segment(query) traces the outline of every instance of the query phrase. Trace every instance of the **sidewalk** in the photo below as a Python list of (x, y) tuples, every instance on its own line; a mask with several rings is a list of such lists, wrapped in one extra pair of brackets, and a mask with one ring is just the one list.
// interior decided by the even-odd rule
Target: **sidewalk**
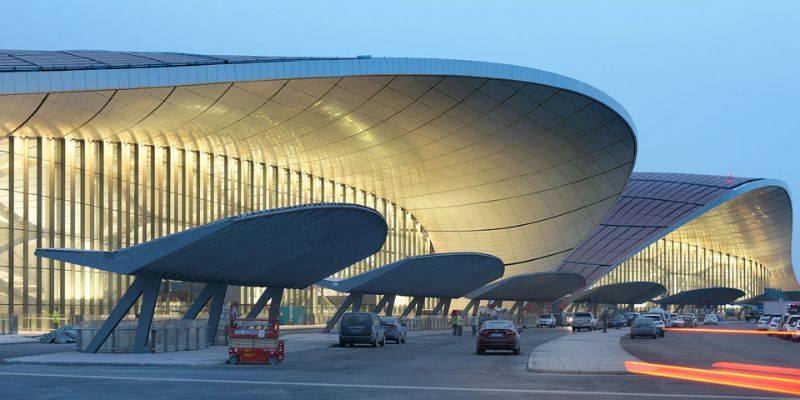
[(0, 345), (8, 345), (26, 343), (34, 343), (38, 342), (38, 337), (43, 333), (34, 333), (32, 334), (26, 334), (4, 335), (0, 335)]
[[(224, 365), (228, 357), (228, 346), (213, 346), (206, 349), (146, 354), (118, 353), (84, 353), (76, 351), (71, 351), (5, 359), (7, 364), (83, 366), (156, 366), (209, 367)], [(338, 335), (334, 334), (312, 333), (294, 333), (280, 337), (285, 343), (286, 354), (290, 355), (298, 352), (335, 347), (338, 348)], [(431, 331), (409, 332), (409, 340), (422, 336), (448, 333), (444, 330)]]
[(624, 365), (624, 361), (639, 361), (622, 349), (619, 342), (621, 338), (629, 333), (629, 329), (609, 329), (607, 333), (603, 333), (602, 330), (574, 333), (543, 344), (533, 351), (528, 362), (528, 371), (543, 373), (579, 374), (627, 374)]

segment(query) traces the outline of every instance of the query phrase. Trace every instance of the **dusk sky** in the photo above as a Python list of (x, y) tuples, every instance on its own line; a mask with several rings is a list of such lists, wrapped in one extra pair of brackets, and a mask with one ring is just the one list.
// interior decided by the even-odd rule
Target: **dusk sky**
[[(797, 131), (800, 106), (800, 1), (674, 1), (664, 2), (617, 1), (553, 2), (514, 1), (494, 2), (444, 1), (394, 2), (359, 1), (337, 2), (241, 2), (204, 1), (184, 2), (136, 1), (122, 6), (110, 1), (58, 1), (10, 2), (3, 5), (4, 18), (0, 49), (163, 51), (215, 54), (299, 56), (372, 56), (452, 58), (506, 63), (552, 71), (589, 83), (618, 100), (634, 119), (639, 146), (635, 171), (679, 172), (773, 178), (785, 181), (795, 196), (800, 195), (800, 136)], [(794, 234), (794, 268), (800, 277), (800, 235)], [(800, 226), (800, 213), (795, 212), (794, 227)]]

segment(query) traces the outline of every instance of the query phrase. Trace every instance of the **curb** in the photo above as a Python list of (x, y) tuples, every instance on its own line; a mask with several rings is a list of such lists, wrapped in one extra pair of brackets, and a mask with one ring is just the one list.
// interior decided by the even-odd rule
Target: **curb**
[(630, 375), (630, 373), (626, 371), (592, 371), (570, 370), (554, 370), (546, 369), (532, 368), (528, 367), (527, 371), (531, 373), (556, 374), (571, 375), (618, 375), (616, 376), (625, 375)]
[(113, 367), (170, 367), (193, 368), (205, 368), (226, 365), (225, 361), (200, 363), (196, 364), (179, 364), (171, 363), (158, 364), (142, 362), (143, 363), (129, 362), (122, 363), (102, 362), (80, 362), (82, 361), (70, 362), (66, 361), (60, 362), (34, 361), (9, 360), (7, 359), (0, 364), (11, 365), (35, 365), (58, 366), (90, 366)]

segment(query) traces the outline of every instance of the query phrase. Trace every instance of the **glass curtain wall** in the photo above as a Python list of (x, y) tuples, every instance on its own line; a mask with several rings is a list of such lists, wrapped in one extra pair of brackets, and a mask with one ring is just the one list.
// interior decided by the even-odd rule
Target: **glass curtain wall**
[[(8, 137), (0, 139), (0, 301), (0, 314), (47, 315), (57, 306), (63, 315), (103, 315), (108, 313), (132, 282), (130, 277), (35, 257), (33, 253), (37, 247), (67, 247), (100, 250), (115, 250), (229, 216), (264, 209), (319, 202), (343, 202), (360, 204), (376, 209), (387, 219), (389, 232), (385, 245), (378, 253), (340, 272), (338, 277), (349, 277), (410, 255), (427, 254), (431, 248), (428, 234), (412, 214), (390, 201), (359, 189), (301, 172), (250, 160), (181, 149), (112, 142), (43, 138)], [(157, 311), (162, 314), (181, 314), (203, 285), (182, 282), (164, 282)], [(285, 305), (310, 305), (317, 300), (310, 289), (286, 291), (284, 298)], [(242, 287), (238, 296), (244, 304), (253, 303), (263, 289)]]
[(768, 268), (754, 260), (747, 259), (723, 252), (694, 245), (666, 239), (662, 239), (655, 242), (618, 266), (598, 281), (592, 286), (634, 281), (650, 281), (660, 283), (667, 288), (666, 296), (689, 290), (712, 287), (730, 287), (745, 291), (745, 298), (763, 294), (765, 288), (770, 287), (770, 272)]

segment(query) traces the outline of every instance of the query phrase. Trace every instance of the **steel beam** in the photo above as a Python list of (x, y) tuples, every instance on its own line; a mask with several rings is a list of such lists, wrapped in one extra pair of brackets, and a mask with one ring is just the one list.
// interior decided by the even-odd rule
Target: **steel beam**
[(269, 318), (272, 319), (272, 309), (275, 304), (279, 307), (283, 291), (283, 288), (279, 287), (270, 287), (265, 290), (254, 305), (253, 307), (247, 315), (246, 318), (251, 319), (257, 318), (260, 313), (266, 305), (268, 301), (271, 301), (270, 311), (269, 309), (270, 314)]
[(209, 312), (207, 328), (207, 339), (209, 344), (213, 344), (215, 340), (216, 335), (227, 289), (227, 284), (219, 283), (208, 283), (203, 289), (182, 319), (187, 320), (195, 319), (199, 313), (210, 300)]
[(137, 353), (143, 353), (147, 352), (146, 346), (153, 317), (158, 293), (161, 282), (160, 276), (146, 276), (138, 276), (122, 297), (117, 305), (110, 314), (87, 347), (85, 352), (96, 353), (141, 295), (142, 301), (138, 319), (133, 351)]
[(390, 295), (386, 305), (386, 310), (385, 315), (388, 316), (392, 316), (393, 314), (395, 301), (396, 299), (396, 295)]
[(323, 333), (329, 333), (335, 325), (341, 318), (346, 311), (352, 306), (354, 306), (357, 300), (358, 304), (360, 305), (363, 298), (363, 294), (355, 293), (350, 293), (347, 297), (342, 304), (337, 310), (333, 317), (327, 322), (326, 327), (323, 329)]

